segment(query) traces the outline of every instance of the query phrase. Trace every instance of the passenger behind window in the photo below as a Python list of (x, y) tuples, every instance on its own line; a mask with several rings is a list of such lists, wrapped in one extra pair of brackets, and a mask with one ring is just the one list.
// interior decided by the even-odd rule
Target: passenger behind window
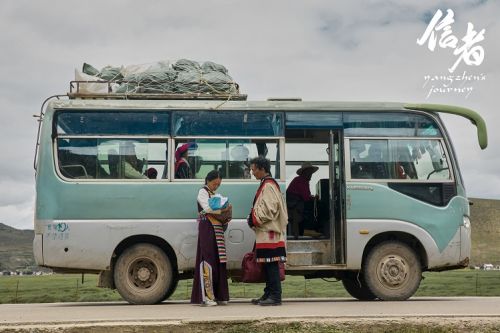
[(190, 165), (188, 161), (188, 153), (190, 149), (196, 149), (197, 145), (192, 142), (186, 143), (182, 145), (176, 150), (175, 155), (175, 179), (193, 179), (193, 173), (191, 169)]
[(413, 179), (417, 178), (416, 171), (412, 161), (413, 161), (413, 157), (411, 156), (408, 148), (404, 146), (398, 146), (397, 149), (395, 168), (395, 178), (402, 179)]
[(156, 179), (158, 174), (157, 170), (155, 168), (151, 167), (145, 171), (145, 176), (149, 179)]
[(131, 142), (125, 141), (122, 146), (121, 149), (123, 157), (123, 172), (124, 178), (129, 179), (144, 179), (148, 178), (142, 173), (142, 168), (145, 162), (146, 161), (141, 161), (137, 158), (135, 149), (135, 145)]
[(226, 175), (226, 171), (224, 167), (220, 168), (222, 173), (226, 178), (235, 179), (250, 179), (251, 177), (248, 160), (249, 152), (248, 148), (243, 145), (237, 145), (231, 149), (231, 156), (232, 160), (228, 162), (228, 175)]

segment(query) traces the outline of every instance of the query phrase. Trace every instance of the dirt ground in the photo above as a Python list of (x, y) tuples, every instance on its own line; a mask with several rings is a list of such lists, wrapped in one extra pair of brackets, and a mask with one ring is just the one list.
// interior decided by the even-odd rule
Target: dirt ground
[(42, 324), (2, 325), (0, 320), (0, 332), (17, 333), (31, 332), (48, 333), (60, 332), (81, 333), (116, 333), (120, 332), (131, 333), (163, 333), (167, 332), (178, 333), (190, 332), (195, 333), (236, 333), (263, 332), (270, 333), (293, 332), (324, 333), (329, 332), (364, 332), (369, 333), (390, 332), (423, 332), (427, 333), (456, 332), (500, 332), (500, 317), (486, 317), (476, 316), (474, 317), (414, 317), (366, 318), (362, 319), (356, 318), (302, 318), (295, 320), (267, 319), (252, 321), (219, 321), (207, 322), (185, 321), (176, 321), (112, 322), (64, 323)]

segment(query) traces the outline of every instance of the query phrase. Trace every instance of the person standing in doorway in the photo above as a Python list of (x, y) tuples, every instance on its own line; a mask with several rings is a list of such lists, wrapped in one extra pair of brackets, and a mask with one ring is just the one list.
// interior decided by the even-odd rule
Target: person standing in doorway
[(263, 294), (260, 298), (251, 300), (253, 304), (257, 304), (262, 306), (277, 305), (281, 305), (282, 299), (282, 291), (279, 270), (279, 262), (286, 262), (286, 250), (285, 246), (286, 236), (286, 228), (288, 221), (286, 206), (278, 184), (272, 177), (270, 171), (270, 160), (260, 156), (250, 160), (250, 169), (255, 178), (260, 179), (260, 185), (256, 193), (251, 211), (247, 219), (248, 225), (254, 230), (256, 237), (255, 252), (256, 250), (256, 261), (263, 264), (266, 280), (266, 286)]
[[(286, 196), (287, 208), (292, 228), (292, 232), (295, 239), (304, 235), (305, 223), (305, 206), (310, 203), (314, 204), (315, 197), (311, 195), (310, 188), (310, 183), (312, 176), (319, 168), (313, 165), (309, 162), (304, 162), (296, 172), (298, 176), (293, 179), (287, 189)], [(315, 235), (319, 235), (316, 231)]]

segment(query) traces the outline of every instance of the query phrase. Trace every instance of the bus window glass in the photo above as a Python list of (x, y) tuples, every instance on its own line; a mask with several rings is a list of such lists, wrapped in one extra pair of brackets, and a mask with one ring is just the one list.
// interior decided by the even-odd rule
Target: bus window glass
[(406, 137), (423, 136), (441, 137), (441, 134), (436, 124), (429, 118), (422, 115), (402, 113), (388, 113), (376, 112), (370, 113), (346, 112), (344, 115), (344, 122), (345, 136), (402, 136)]
[(447, 157), (441, 141), (437, 140), (401, 140), (398, 144), (404, 147), (404, 150), (410, 152), (409, 159), (414, 162), (410, 164), (414, 169), (415, 174), (412, 178), (428, 180), (447, 180), (451, 179), (451, 174)]
[(403, 179), (426, 180), (451, 180), (451, 175), (447, 158), (441, 142), (435, 139), (425, 140), (421, 139), (401, 140), (396, 139), (382, 140), (371, 140), (365, 139), (356, 140), (350, 139), (350, 166), (352, 179)]
[(170, 131), (170, 114), (167, 112), (139, 112), (111, 111), (107, 112), (101, 111), (87, 111), (75, 112), (61, 111), (56, 114), (56, 122), (57, 134), (76, 135), (114, 135), (118, 134), (137, 135), (168, 135)]
[(253, 179), (250, 170), (249, 161), (254, 157), (261, 155), (267, 157), (271, 162), (271, 173), (277, 178), (279, 178), (279, 145), (278, 140), (260, 139), (240, 139), (236, 140), (218, 139), (185, 139), (176, 141), (177, 149), (187, 143), (191, 143), (187, 155), (191, 179), (204, 179), (209, 171), (214, 170), (219, 170), (224, 179)]
[(343, 125), (342, 120), (342, 113), (340, 112), (287, 112), (286, 117), (286, 129), (323, 129), (342, 128)]
[(388, 140), (350, 140), (350, 147), (351, 171), (351, 177), (355, 179), (385, 179), (389, 178), (389, 157)]
[(179, 111), (174, 113), (174, 135), (179, 136), (279, 136), (283, 136), (283, 113), (253, 112), (201, 111), (197, 112), (187, 111)]
[(97, 157), (97, 139), (71, 139), (58, 139), (57, 144), (58, 148), (57, 149), (58, 154), (59, 168), (62, 175), (67, 178), (90, 179), (98, 177), (105, 174), (104, 170), (96, 171), (98, 170)]
[(67, 178), (74, 179), (159, 179), (167, 177), (166, 161), (167, 141), (163, 139), (103, 139), (71, 138), (58, 138), (57, 144), (59, 168), (62, 175)]
[(441, 136), (439, 128), (438, 128), (436, 123), (427, 117), (421, 116), (419, 116), (418, 123), (417, 136), (422, 137), (437, 137)]

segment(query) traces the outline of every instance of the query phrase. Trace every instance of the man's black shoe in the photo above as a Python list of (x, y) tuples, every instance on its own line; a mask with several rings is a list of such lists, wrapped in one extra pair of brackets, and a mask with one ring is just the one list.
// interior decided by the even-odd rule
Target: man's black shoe
[(274, 300), (271, 298), (267, 298), (267, 299), (260, 301), (258, 304), (262, 306), (274, 306), (281, 305), (281, 301), (275, 300)]
[(251, 301), (252, 304), (257, 305), (262, 301), (266, 299), (267, 297), (267, 295), (264, 295), (259, 298), (253, 299)]

